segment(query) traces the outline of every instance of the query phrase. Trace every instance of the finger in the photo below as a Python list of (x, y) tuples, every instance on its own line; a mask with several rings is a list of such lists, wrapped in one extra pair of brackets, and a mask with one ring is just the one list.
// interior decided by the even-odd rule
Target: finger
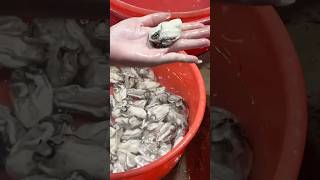
[(201, 28), (205, 26), (205, 25), (199, 22), (194, 22), (190, 23), (183, 23), (182, 25), (182, 29), (183, 31), (195, 29)]
[[(152, 48), (148, 50), (148, 52), (150, 55), (151, 56), (147, 58), (150, 58), (151, 59), (155, 56), (161, 56), (166, 53), (168, 53), (169, 49), (170, 48)], [(148, 57), (146, 55), (144, 56)]]
[(205, 25), (210, 25), (210, 17), (209, 19), (201, 20), (201, 23)]
[(205, 26), (205, 27), (198, 29), (190, 30), (182, 32), (182, 34), (180, 38), (185, 39), (194, 39), (205, 38), (209, 38), (210, 36), (210, 26)]
[(153, 13), (155, 14), (150, 14), (139, 18), (140, 22), (145, 26), (152, 27), (156, 26), (162, 22), (166, 21), (167, 20), (171, 17), (171, 13)]
[(160, 63), (164, 63), (177, 62), (181, 62), (198, 63), (196, 64), (202, 63), (202, 60), (199, 60), (198, 57), (191, 55), (177, 53), (171, 52), (172, 53), (168, 53), (164, 55), (160, 58)]
[(180, 39), (176, 42), (170, 47), (169, 48), (169, 52), (177, 52), (179, 51), (193, 49), (206, 47), (210, 46), (210, 42), (209, 40), (205, 38), (200, 38), (202, 39)]

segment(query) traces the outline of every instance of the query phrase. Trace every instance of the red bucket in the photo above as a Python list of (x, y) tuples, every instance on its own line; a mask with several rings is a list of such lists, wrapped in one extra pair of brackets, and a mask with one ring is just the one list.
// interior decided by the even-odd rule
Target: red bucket
[[(183, 22), (201, 22), (205, 24), (210, 24), (210, 0), (190, 0), (184, 1), (180, 3), (170, 0), (160, 0), (153, 2), (146, 0), (110, 0), (110, 25), (113, 25), (118, 22), (124, 19), (132, 17), (138, 17), (146, 15), (157, 12), (172, 12), (172, 18), (181, 18)], [(207, 51), (209, 48), (201, 48), (187, 51), (188, 54), (199, 55)]]
[(298, 58), (287, 32), (279, 17), (273, 8), (268, 6), (255, 7), (221, 4), (215, 4), (215, 33), (211, 56), (212, 61), (211, 72), (212, 101), (215, 106), (223, 107), (236, 115), (244, 128), (254, 152), (254, 162), (250, 180), (297, 180), (303, 154), (305, 141), (307, 120), (306, 94), (304, 81)]
[(149, 180), (155, 180), (160, 179), (167, 175), (170, 171), (177, 163), (184, 152), (185, 149), (197, 132), (199, 128), (202, 121), (205, 109), (206, 103), (206, 94), (205, 87), (203, 79), (199, 70), (195, 64), (177, 63), (172, 63), (174, 64), (169, 64), (158, 66), (154, 69), (155, 73), (158, 78), (159, 82), (169, 91), (179, 95), (183, 97), (188, 105), (189, 111), (189, 116), (188, 120), (189, 124), (189, 129), (187, 133), (181, 142), (164, 156), (157, 160), (147, 165), (140, 168), (134, 169), (121, 173), (115, 173), (110, 175), (111, 180), (140, 180), (144, 179)]

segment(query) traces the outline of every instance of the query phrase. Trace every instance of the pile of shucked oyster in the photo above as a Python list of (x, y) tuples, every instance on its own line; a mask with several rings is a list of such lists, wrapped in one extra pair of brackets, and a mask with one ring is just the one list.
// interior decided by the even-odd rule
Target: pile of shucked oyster
[(125, 171), (143, 166), (163, 156), (182, 140), (184, 136), (188, 126), (187, 122), (188, 112), (183, 100), (180, 96), (168, 92), (165, 87), (161, 86), (156, 80), (155, 75), (151, 68), (117, 67), (111, 67), (110, 72), (110, 82), (112, 83), (110, 99), (111, 108), (110, 137), (110, 172), (116, 173)]
[[(1, 169), (16, 179), (32, 180), (93, 179), (105, 179), (107, 171), (106, 161), (107, 157), (106, 137), (108, 129), (107, 114), (109, 92), (107, 86), (108, 68), (107, 64), (106, 53), (108, 34), (106, 30), (107, 23), (105, 19), (92, 21), (88, 20), (60, 19), (56, 18), (46, 19), (36, 18), (27, 24), (17, 17), (0, 17), (0, 61), (1, 71), (9, 71), (7, 82), (9, 86), (12, 104), (0, 103), (0, 149)], [(85, 117), (88, 121), (80, 121), (79, 117)]]

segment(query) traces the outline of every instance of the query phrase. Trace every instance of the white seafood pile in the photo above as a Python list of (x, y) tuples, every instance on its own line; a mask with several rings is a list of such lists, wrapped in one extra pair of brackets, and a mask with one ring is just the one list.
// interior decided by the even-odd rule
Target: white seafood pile
[(109, 42), (109, 34), (104, 27), (108, 25), (108, 19), (102, 18), (97, 20), (60, 18), (33, 18), (26, 23), (18, 17), (6, 16), (0, 16), (0, 64), (1, 74), (0, 78), (2, 95), (0, 99), (0, 162), (1, 180), (8, 174), (9, 179), (26, 180), (68, 180), (72, 179), (93, 180), (105, 180), (107, 172), (106, 163), (107, 155), (106, 151), (107, 147), (106, 138), (109, 130), (107, 118), (109, 114), (107, 80), (106, 82), (108, 63), (106, 52)]
[(150, 68), (116, 67), (110, 67), (110, 82), (112, 83), (110, 99), (111, 108), (110, 137), (110, 172), (114, 173), (126, 171), (130, 169), (141, 167), (163, 156), (182, 140), (186, 132), (188, 125), (187, 119), (188, 117), (187, 109), (182, 98), (167, 91), (165, 87), (161, 86), (156, 80), (154, 73)]

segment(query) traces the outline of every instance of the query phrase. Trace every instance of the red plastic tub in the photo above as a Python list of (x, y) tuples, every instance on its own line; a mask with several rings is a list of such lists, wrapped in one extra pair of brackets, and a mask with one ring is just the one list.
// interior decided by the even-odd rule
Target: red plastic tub
[(195, 64), (177, 63), (172, 64), (162, 65), (154, 68), (155, 73), (157, 76), (160, 83), (164, 86), (171, 92), (175, 93), (182, 96), (185, 99), (189, 109), (189, 116), (188, 120), (189, 124), (189, 129), (187, 133), (181, 142), (177, 146), (164, 156), (157, 160), (143, 167), (131, 170), (121, 173), (115, 173), (110, 175), (111, 180), (117, 180), (121, 179), (126, 180), (140, 180), (144, 179), (149, 180), (157, 180), (163, 178), (176, 164), (182, 155), (186, 147), (195, 135), (202, 121), (205, 109), (206, 101), (206, 94), (204, 82), (201, 75), (199, 70)]
[[(167, 11), (172, 13), (172, 18), (181, 18), (185, 22), (201, 22), (205, 24), (210, 24), (210, 0), (189, 0), (179, 3), (175, 1), (169, 0), (147, 1), (149, 0), (110, 0), (110, 24), (112, 25), (124, 19), (132, 17), (138, 17), (146, 15), (157, 12), (167, 12)], [(199, 55), (207, 51), (209, 48), (199, 48), (201, 49), (188, 50), (187, 52), (188, 54)]]
[(306, 105), (306, 95), (303, 77), (298, 58), (292, 43), (284, 26), (273, 8), (268, 6), (260, 7), (255, 7), (221, 4), (215, 4), (214, 28), (215, 33), (211, 56), (212, 62), (211, 75), (211, 95), (213, 104), (227, 109), (236, 114), (244, 128), (254, 151), (254, 163), (250, 180), (297, 180), (303, 154), (305, 141), (307, 120)]
[(175, 1), (169, 0), (147, 1), (149, 0), (110, 0), (110, 15), (120, 20), (125, 19), (131, 17), (143, 16), (149, 14), (157, 12), (171, 12), (174, 19), (175, 18), (181, 18), (185, 22), (193, 21), (208, 22), (210, 19), (210, 0), (189, 0), (179, 3)]

